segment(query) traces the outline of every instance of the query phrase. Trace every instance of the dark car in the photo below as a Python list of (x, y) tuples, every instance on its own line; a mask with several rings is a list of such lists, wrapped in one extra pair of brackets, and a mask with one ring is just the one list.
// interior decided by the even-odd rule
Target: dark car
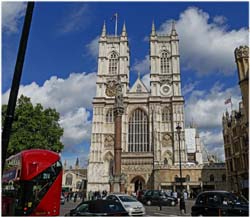
[(147, 190), (139, 190), (137, 196), (137, 200), (141, 202), (143, 201), (143, 197)]
[(70, 213), (67, 214), (67, 216), (128, 216), (128, 213), (124, 208), (121, 203), (116, 201), (110, 200), (101, 200), (97, 199), (99, 200), (95, 200), (83, 202), (78, 205), (75, 209), (70, 210)]
[(166, 205), (175, 206), (177, 203), (175, 198), (167, 196), (164, 191), (158, 190), (150, 190), (146, 191), (142, 199), (142, 202), (145, 204), (149, 206), (152, 205)]
[(192, 216), (248, 216), (249, 214), (249, 205), (247, 200), (241, 197), (237, 197), (237, 196), (229, 192), (225, 191), (207, 191), (199, 194), (193, 207), (191, 212)]

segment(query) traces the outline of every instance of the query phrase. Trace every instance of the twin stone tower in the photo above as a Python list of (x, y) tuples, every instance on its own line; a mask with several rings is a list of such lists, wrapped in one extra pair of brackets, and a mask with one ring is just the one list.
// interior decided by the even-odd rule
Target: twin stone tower
[[(184, 99), (181, 93), (181, 84), (179, 54), (179, 41), (177, 33), (173, 22), (171, 31), (169, 35), (157, 35), (153, 22), (149, 41), (150, 43), (150, 91), (145, 85), (139, 76), (131, 88), (129, 85), (130, 61), (130, 54), (129, 43), (125, 23), (123, 26), (121, 35), (117, 36), (107, 34), (105, 23), (104, 23), (99, 42), (98, 69), (96, 85), (96, 95), (93, 100), (93, 111), (92, 132), (88, 170), (88, 182), (87, 191), (96, 191), (111, 190), (111, 185), (110, 180), (114, 174), (115, 120), (114, 121), (115, 98), (118, 79), (120, 83), (121, 91), (123, 98), (123, 113), (121, 116), (121, 171), (124, 181), (124, 187), (126, 192), (133, 192), (139, 189), (158, 188), (159, 183), (155, 183), (154, 172), (157, 166), (163, 165), (162, 170), (170, 169), (179, 164), (179, 142), (176, 128), (179, 123), (182, 129), (180, 136), (181, 162), (187, 162), (187, 151), (185, 143), (184, 128)], [(201, 152), (197, 154), (197, 161), (202, 160)]]

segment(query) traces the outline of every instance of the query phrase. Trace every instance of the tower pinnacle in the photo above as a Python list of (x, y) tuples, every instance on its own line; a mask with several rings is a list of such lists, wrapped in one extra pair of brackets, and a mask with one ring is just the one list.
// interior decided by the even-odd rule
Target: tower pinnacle
[(106, 36), (106, 26), (105, 21), (104, 19), (103, 29), (102, 27), (102, 32), (101, 36), (104, 37)]
[(175, 26), (175, 21), (173, 19), (172, 24), (172, 26), (171, 35), (176, 36), (177, 36), (177, 34)]
[(125, 22), (124, 22), (122, 30), (122, 36), (127, 36), (126, 29), (126, 27)]
[(151, 36), (155, 36), (156, 34), (154, 20), (152, 23), (152, 27)]

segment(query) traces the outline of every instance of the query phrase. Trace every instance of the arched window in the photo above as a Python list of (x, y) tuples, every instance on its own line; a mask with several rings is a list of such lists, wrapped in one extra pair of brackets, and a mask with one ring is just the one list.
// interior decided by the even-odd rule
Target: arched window
[(109, 123), (113, 123), (114, 121), (114, 113), (113, 109), (109, 109), (106, 114), (106, 122)]
[(169, 59), (167, 55), (167, 52), (163, 52), (161, 56), (161, 73), (165, 74), (170, 72), (170, 63)]
[(186, 177), (186, 182), (190, 182), (190, 176), (188, 174)]
[(118, 66), (118, 56), (113, 52), (110, 57), (109, 62), (109, 73), (112, 74), (117, 74)]
[(214, 175), (212, 175), (214, 174), (210, 175), (210, 182), (214, 182)]
[(222, 176), (222, 181), (225, 182), (226, 180), (226, 175), (224, 173)]
[(140, 109), (136, 109), (131, 116), (129, 120), (128, 135), (128, 151), (131, 152), (148, 152), (149, 150), (149, 143), (148, 139), (149, 137), (148, 122), (148, 118), (146, 113)]
[(65, 185), (72, 185), (73, 175), (71, 174), (67, 174), (66, 177)]
[(162, 121), (165, 122), (170, 122), (171, 120), (171, 111), (169, 107), (165, 107), (164, 109), (163, 107), (162, 114)]

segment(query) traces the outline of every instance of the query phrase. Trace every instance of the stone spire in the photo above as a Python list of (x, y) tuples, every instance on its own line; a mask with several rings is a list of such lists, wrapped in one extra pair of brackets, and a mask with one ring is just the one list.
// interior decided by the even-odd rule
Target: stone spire
[(66, 169), (67, 165), (66, 159), (64, 162), (64, 171)]
[(172, 26), (171, 35), (176, 36), (177, 36), (177, 34), (175, 26), (175, 21), (173, 19), (172, 24)]
[(151, 36), (155, 36), (156, 34), (154, 21), (152, 21), (152, 27)]
[(101, 36), (104, 37), (106, 36), (106, 25), (104, 20), (103, 29), (102, 27), (102, 32)]
[(127, 35), (125, 22), (124, 22), (122, 30), (122, 36), (125, 36), (126, 38)]
[(79, 158), (77, 157), (75, 165), (75, 169), (79, 169)]

